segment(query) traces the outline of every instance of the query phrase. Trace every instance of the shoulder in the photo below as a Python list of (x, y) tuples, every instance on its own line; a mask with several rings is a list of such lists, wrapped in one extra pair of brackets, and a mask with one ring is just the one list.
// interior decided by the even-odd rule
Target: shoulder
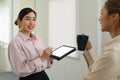
[(40, 47), (41, 46), (43, 48), (45, 48), (45, 46), (44, 42), (40, 36), (36, 35), (35, 36), (37, 45), (38, 43)]
[(120, 61), (119, 55), (120, 57), (120, 38), (118, 37), (112, 40), (106, 45), (104, 46), (103, 51), (102, 57), (104, 58), (105, 56), (106, 59), (110, 59), (112, 61), (116, 60), (117, 57)]
[(42, 39), (41, 36), (37, 35), (34, 34), (34, 37), (35, 35), (36, 39), (40, 39), (41, 40)]
[(10, 47), (13, 46), (11, 47), (15, 46), (20, 45), (20, 44), (22, 40), (22, 38), (20, 36), (16, 35), (10, 42), (8, 46), (9, 47)]
[(105, 62), (110, 62), (114, 64), (118, 64), (119, 60), (120, 62), (120, 56), (119, 58), (120, 54), (120, 50), (118, 49), (113, 49), (115, 48), (111, 49), (105, 50), (101, 56), (101, 59), (107, 61)]
[(37, 41), (42, 42), (43, 42), (43, 41), (41, 37), (42, 36), (34, 35)]

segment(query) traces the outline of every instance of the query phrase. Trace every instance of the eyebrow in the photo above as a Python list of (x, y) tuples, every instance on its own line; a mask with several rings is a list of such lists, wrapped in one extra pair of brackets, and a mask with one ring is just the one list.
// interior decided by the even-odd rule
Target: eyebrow
[[(32, 18), (28, 16), (27, 16), (24, 18)], [(35, 18), (37, 17), (32, 17)]]

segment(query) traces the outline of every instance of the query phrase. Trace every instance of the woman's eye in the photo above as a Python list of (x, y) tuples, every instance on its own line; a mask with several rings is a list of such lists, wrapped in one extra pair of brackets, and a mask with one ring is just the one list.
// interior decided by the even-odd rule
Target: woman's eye
[(26, 18), (26, 20), (31, 20), (28, 18)]
[(33, 19), (33, 21), (36, 21), (36, 19)]

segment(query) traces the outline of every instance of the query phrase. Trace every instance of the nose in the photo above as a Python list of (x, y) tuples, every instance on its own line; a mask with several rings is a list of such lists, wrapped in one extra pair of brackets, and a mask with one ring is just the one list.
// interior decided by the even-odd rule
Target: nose
[(101, 21), (101, 18), (99, 16), (98, 21)]
[(30, 23), (31, 25), (35, 23), (34, 22), (33, 20), (30, 20)]

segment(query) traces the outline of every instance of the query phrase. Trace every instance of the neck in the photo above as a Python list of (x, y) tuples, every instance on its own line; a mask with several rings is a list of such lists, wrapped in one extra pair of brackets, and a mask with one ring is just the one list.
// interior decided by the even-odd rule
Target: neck
[(111, 37), (113, 38), (119, 35), (120, 35), (120, 31), (116, 32), (114, 32), (110, 33)]
[(20, 31), (26, 35), (26, 36), (31, 37), (31, 33), (30, 32)]
[(118, 26), (113, 26), (113, 28), (111, 28), (111, 31), (109, 31), (112, 38), (116, 37), (116, 36), (120, 35), (120, 25), (116, 25)]

